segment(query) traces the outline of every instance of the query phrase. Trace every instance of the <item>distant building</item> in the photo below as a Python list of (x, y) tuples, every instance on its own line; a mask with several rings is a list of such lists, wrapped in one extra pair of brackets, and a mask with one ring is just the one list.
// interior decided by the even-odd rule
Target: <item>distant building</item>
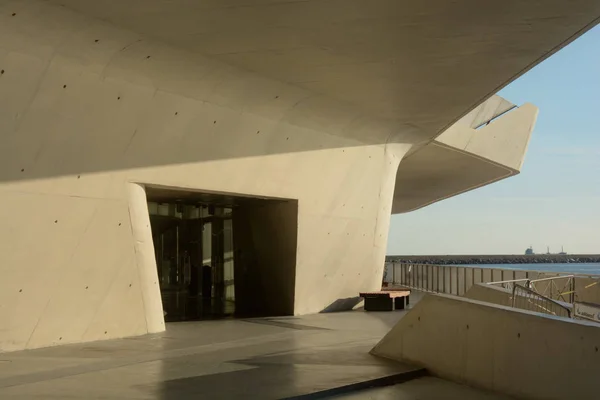
[(558, 254), (563, 255), (564, 255), (568, 254), (564, 251), (564, 247), (562, 245), (561, 248), (561, 252)]
[(531, 255), (535, 254), (532, 248), (532, 246), (530, 246), (530, 247), (526, 249), (525, 254), (526, 255)]

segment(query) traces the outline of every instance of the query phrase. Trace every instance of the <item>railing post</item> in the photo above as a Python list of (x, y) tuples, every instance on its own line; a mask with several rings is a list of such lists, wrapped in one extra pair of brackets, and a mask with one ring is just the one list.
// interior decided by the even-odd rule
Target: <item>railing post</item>
[[(433, 265), (429, 265), (428, 268), (428, 277), (427, 284), (430, 291), (433, 292)], [(431, 281), (428, 279), (431, 278)]]
[(442, 281), (443, 293), (446, 294), (447, 294), (446, 289), (446, 271), (447, 267), (445, 266), (443, 266), (442, 269), (443, 276)]
[(412, 267), (412, 276), (413, 286), (415, 289), (418, 288), (418, 268), (419, 270), (418, 264), (413, 264)]
[(396, 283), (396, 263), (394, 262), (392, 262), (392, 285), (395, 285)]
[(414, 267), (414, 271), (413, 278), (414, 282), (414, 286), (417, 290), (419, 287), (419, 280), (418, 282), (419, 276), (419, 271), (420, 269), (419, 264), (416, 264), (412, 267)]
[(456, 294), (458, 297), (459, 293), (459, 267), (456, 267)]
[(403, 263), (401, 263), (401, 283), (402, 285), (406, 285), (406, 271), (405, 264)]

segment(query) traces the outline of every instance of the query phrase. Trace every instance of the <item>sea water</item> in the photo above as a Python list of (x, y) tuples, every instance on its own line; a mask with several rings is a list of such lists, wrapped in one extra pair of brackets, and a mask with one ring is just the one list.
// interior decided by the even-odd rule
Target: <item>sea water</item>
[(529, 263), (527, 264), (477, 264), (475, 265), (471, 264), (466, 266), (473, 267), (489, 268), (511, 270), (523, 270), (561, 273), (591, 275), (600, 275), (600, 263)]

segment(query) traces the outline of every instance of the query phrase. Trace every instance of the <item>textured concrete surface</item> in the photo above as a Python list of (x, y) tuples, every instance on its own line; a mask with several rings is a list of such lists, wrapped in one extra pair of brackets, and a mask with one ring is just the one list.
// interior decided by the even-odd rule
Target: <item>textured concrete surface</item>
[[(423, 147), (504, 85), (594, 25), (600, 12), (600, 3), (590, 0), (531, 2), (509, 0), (482, 5), (478, 2), (367, 0), (288, 1), (268, 0), (191, 1), (133, 0), (0, 0), (0, 303), (0, 352), (139, 335), (164, 329), (142, 188), (155, 187), (293, 200), (298, 202), (297, 224), (284, 225), (297, 233), (293, 313), (299, 315), (354, 305), (358, 291), (379, 289), (393, 199), (404, 187), (395, 183), (399, 164), (407, 152)], [(509, 107), (501, 100), (492, 110)], [(493, 147), (465, 149), (476, 153)]]
[(462, 296), (465, 298), (509, 307), (512, 306), (512, 291), (494, 285), (480, 284), (475, 284)]
[(600, 329), (597, 324), (555, 317), (452, 296), (440, 295), (427, 295), (421, 299), (377, 345), (371, 352), (380, 356), (426, 367), (431, 373), (445, 379), (526, 399), (563, 399), (568, 398), (586, 400), (597, 399), (597, 372), (600, 368)]
[(381, 129), (346, 112), (344, 123), (322, 118), (300, 105), (312, 95), (286, 83), (266, 78), (195, 53), (187, 52), (101, 20), (47, 2), (31, 1), (0, 1), (0, 98), (0, 224), (1, 228), (0, 279), (0, 352), (138, 335), (164, 329), (153, 252), (149, 242), (148, 210), (136, 185), (298, 200), (299, 208), (294, 223), (281, 225), (297, 233), (294, 286), (294, 314), (308, 314), (355, 302), (359, 290), (374, 290), (380, 287), (397, 166), (410, 144), (388, 143), (390, 128)]
[(0, 357), (0, 399), (233, 399), (276, 399), (304, 394), (415, 369), (369, 355), (369, 350), (405, 312), (372, 313), (356, 312), (321, 314), (307, 317), (220, 321), (168, 324), (166, 332), (139, 338), (114, 340), (78, 345), (71, 345), (6, 354)]
[[(226, 0), (170, 0), (104, 0), (51, 0), (56, 4), (183, 50), (190, 54), (201, 54), (271, 79), (293, 85), (309, 95), (298, 106), (304, 110), (320, 108), (315, 119), (302, 118), (303, 123), (327, 123), (345, 130), (344, 122), (357, 119), (367, 123), (371, 131), (381, 124), (393, 126), (392, 134), (405, 136), (410, 127), (418, 128), (420, 137), (438, 134), (507, 83), (595, 24), (600, 16), (600, 4), (594, 0), (553, 0), (535, 1), (507, 0), (496, 2), (430, 0), (416, 2), (408, 0)], [(250, 100), (259, 94), (247, 91), (244, 99)], [(145, 47), (132, 39), (133, 47)], [(12, 0), (16, 8), (24, 2)]]
[(330, 398), (333, 399), (356, 400), (427, 400), (425, 399), (446, 400), (508, 400), (512, 398), (508, 396), (484, 391), (461, 385), (433, 377), (424, 377), (397, 385), (387, 387), (375, 388), (354, 393), (341, 395)]

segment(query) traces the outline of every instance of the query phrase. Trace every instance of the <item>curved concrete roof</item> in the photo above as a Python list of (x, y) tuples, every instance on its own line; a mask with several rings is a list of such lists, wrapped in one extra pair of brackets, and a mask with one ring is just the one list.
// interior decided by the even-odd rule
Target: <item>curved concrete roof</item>
[[(399, 140), (417, 142), (431, 139), (509, 82), (597, 23), (600, 15), (600, 2), (593, 0), (552, 0), (538, 1), (506, 0), (497, 2), (430, 0), (419, 1), (397, 0), (141, 0), (49, 0), (55, 3), (190, 52), (202, 54), (269, 78), (297, 86), (308, 91), (311, 105), (329, 120), (339, 119), (342, 105), (357, 118), (370, 118), (371, 124), (389, 124)], [(140, 39), (132, 38), (132, 46)]]

